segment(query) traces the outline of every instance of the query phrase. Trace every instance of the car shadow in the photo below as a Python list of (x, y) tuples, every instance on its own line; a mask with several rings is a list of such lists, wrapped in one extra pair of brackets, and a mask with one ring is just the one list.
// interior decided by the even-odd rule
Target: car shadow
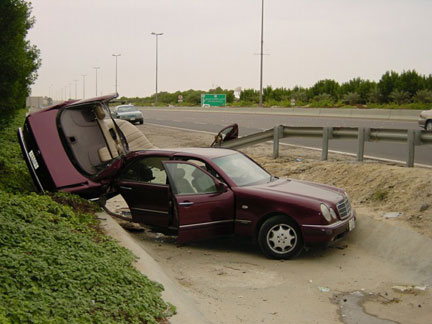
[[(210, 239), (181, 245), (177, 244), (175, 235), (166, 235), (147, 228), (141, 232), (130, 232), (130, 235), (139, 241), (153, 245), (164, 246), (174, 249), (181, 248), (187, 248), (201, 251), (204, 253), (212, 252), (223, 253), (239, 253), (261, 258), (266, 258), (262, 253), (257, 243), (247, 238), (228, 236)], [(347, 242), (342, 242), (329, 246), (315, 246), (305, 248), (301, 254), (292, 260), (314, 260), (325, 257), (330, 257), (338, 255), (345, 255), (348, 247)]]

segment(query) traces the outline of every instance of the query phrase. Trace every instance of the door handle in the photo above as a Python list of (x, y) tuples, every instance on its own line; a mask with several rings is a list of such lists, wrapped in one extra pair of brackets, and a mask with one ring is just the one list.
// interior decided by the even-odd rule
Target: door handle
[(194, 202), (186, 201), (187, 202), (182, 202), (178, 204), (181, 206), (190, 206), (194, 204)]
[(120, 186), (120, 189), (128, 190), (132, 190), (132, 188), (130, 187)]

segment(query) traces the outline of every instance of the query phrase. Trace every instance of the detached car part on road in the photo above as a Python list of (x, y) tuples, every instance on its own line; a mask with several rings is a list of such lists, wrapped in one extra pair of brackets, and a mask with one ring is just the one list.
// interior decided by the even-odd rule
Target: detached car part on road
[(432, 132), (432, 109), (430, 110), (422, 111), (420, 114), (418, 122), (420, 127), (424, 128), (427, 132), (428, 131)]
[[(127, 122), (110, 118), (108, 103), (115, 95), (85, 100), (67, 102), (30, 115), (26, 119), (23, 129), (17, 131), (24, 156), (37, 188), (41, 190), (73, 192), (87, 198), (109, 198), (121, 193), (130, 208), (132, 221), (148, 225), (162, 232), (178, 234), (177, 242), (181, 244), (223, 235), (236, 235), (249, 237), (256, 240), (264, 254), (272, 258), (287, 259), (298, 255), (305, 245), (326, 243), (339, 239), (355, 228), (355, 213), (345, 192), (338, 188), (314, 183), (274, 177), (246, 155), (233, 150), (217, 148), (194, 148), (154, 149), (138, 129)], [(237, 125), (232, 125), (219, 133), (215, 141), (238, 137)]]

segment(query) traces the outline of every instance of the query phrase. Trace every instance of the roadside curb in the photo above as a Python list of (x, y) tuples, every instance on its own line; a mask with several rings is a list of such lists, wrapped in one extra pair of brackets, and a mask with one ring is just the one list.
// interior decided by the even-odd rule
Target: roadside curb
[(129, 250), (138, 257), (134, 265), (138, 271), (145, 275), (151, 280), (161, 283), (165, 287), (161, 297), (166, 301), (176, 306), (177, 314), (169, 318), (169, 323), (174, 324), (194, 323), (201, 324), (210, 323), (198, 309), (194, 302), (189, 298), (175, 282), (167, 276), (161, 267), (146, 251), (135, 242), (132, 238), (111, 216), (104, 212), (97, 214), (101, 221), (101, 227), (105, 233), (117, 241), (122, 246)]
[(389, 219), (377, 220), (357, 209), (357, 228), (348, 236), (347, 241), (352, 244), (355, 245), (369, 253), (378, 257), (392, 264), (406, 268), (417, 275), (422, 284), (432, 287), (432, 259), (429, 252), (432, 251), (432, 239), (424, 236), (411, 229), (398, 224), (397, 220)]

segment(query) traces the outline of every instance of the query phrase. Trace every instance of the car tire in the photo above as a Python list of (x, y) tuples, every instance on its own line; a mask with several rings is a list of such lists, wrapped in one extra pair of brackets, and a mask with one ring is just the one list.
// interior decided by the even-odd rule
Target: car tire
[(425, 125), (425, 130), (431, 132), (432, 132), (432, 120), (428, 120)]
[(140, 123), (139, 124), (143, 125), (141, 124), (143, 124), (143, 120), (142, 120), (138, 122)]
[(290, 259), (299, 255), (303, 249), (303, 239), (298, 225), (289, 217), (282, 215), (278, 215), (270, 218), (263, 223), (258, 234), (258, 242), (262, 252), (269, 258), (278, 259)]

